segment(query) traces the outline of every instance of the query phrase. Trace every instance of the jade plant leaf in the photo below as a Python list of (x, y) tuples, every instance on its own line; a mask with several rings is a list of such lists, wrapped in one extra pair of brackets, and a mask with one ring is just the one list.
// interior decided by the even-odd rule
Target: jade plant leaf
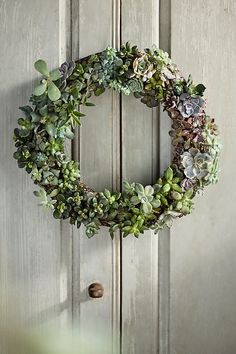
[(49, 73), (48, 69), (47, 64), (44, 60), (40, 59), (36, 61), (34, 65), (35, 69), (44, 76), (49, 77)]
[(52, 82), (50, 82), (48, 86), (48, 96), (51, 101), (56, 101), (61, 97), (61, 93), (57, 86)]
[(47, 87), (47, 83), (40, 83), (39, 85), (35, 87), (33, 94), (36, 96), (41, 96), (45, 92)]
[(60, 69), (54, 69), (56, 70), (52, 70), (50, 73), (50, 77), (52, 81), (57, 81), (59, 78), (60, 80), (61, 74), (59, 70)]

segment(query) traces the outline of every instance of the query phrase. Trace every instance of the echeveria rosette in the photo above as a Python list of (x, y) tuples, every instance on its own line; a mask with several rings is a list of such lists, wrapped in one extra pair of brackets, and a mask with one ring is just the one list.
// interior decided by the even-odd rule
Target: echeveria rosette
[(144, 52), (143, 54), (142, 52), (138, 54), (137, 58), (134, 59), (133, 64), (133, 68), (134, 74), (131, 76), (134, 76), (138, 78), (142, 78), (143, 81), (146, 81), (152, 77), (156, 70), (154, 68), (154, 64), (149, 61), (149, 57), (147, 53)]
[(154, 207), (154, 209), (155, 209), (159, 208), (161, 204), (160, 199), (155, 198), (154, 195), (154, 188), (150, 185), (146, 185), (148, 186), (144, 187), (140, 184), (138, 182), (135, 186), (135, 192), (138, 194), (131, 197), (131, 203), (135, 206), (139, 204), (141, 204), (141, 211), (145, 214), (151, 214)]
[[(218, 160), (221, 146), (219, 142), (217, 127), (212, 119), (205, 114), (204, 84), (195, 85), (191, 77), (186, 80), (182, 77), (179, 70), (172, 62), (167, 53), (155, 47), (142, 51), (126, 42), (119, 51), (110, 47), (103, 51), (74, 62), (65, 62), (57, 69), (50, 71), (45, 61), (41, 59), (35, 63), (35, 68), (42, 76), (30, 99), (32, 106), (21, 107), (22, 115), (18, 120), (19, 127), (14, 130), (14, 135), (16, 150), (14, 154), (20, 168), (24, 168), (31, 176), (35, 184), (42, 189), (34, 194), (39, 197), (43, 206), (53, 211), (53, 216), (58, 219), (69, 219), (71, 224), (76, 224), (78, 228), (83, 223), (89, 238), (97, 233), (101, 226), (108, 226), (112, 237), (117, 230), (121, 230), (124, 236), (132, 234), (136, 237), (145, 230), (152, 229), (157, 232), (164, 227), (170, 227), (174, 219), (191, 213), (193, 209), (193, 199), (199, 189), (217, 181), (218, 171)], [(145, 186), (139, 183), (131, 183), (124, 181), (122, 193), (106, 190), (97, 193), (81, 182), (79, 164), (66, 155), (64, 145), (66, 139), (74, 139), (73, 129), (84, 115), (79, 108), (95, 105), (90, 101), (93, 95), (98, 96), (109, 88), (127, 95), (132, 93), (151, 109), (161, 103), (172, 120), (172, 129), (170, 133), (173, 147), (173, 159), (171, 164), (154, 184)]]
[(194, 148), (190, 148), (189, 151), (184, 152), (181, 156), (181, 161), (184, 171), (186, 178), (193, 181), (197, 180), (201, 182), (201, 181), (205, 180), (209, 176), (211, 169), (213, 161), (212, 157), (209, 153), (205, 152), (200, 152), (198, 149)]
[(199, 114), (200, 110), (205, 106), (205, 100), (201, 97), (192, 97), (187, 93), (182, 93), (179, 98), (180, 102), (179, 101), (178, 109), (181, 114), (183, 118), (187, 118), (191, 116), (195, 116)]

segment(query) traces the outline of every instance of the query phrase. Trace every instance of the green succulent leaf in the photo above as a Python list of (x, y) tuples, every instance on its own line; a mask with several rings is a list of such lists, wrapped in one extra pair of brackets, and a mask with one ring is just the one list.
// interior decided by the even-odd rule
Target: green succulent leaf
[(95, 106), (95, 104), (91, 102), (86, 102), (85, 105), (88, 106)]
[(182, 195), (178, 192), (174, 191), (172, 191), (171, 195), (174, 200), (181, 200), (182, 199)]
[(33, 94), (36, 96), (40, 96), (45, 93), (47, 87), (47, 83), (40, 83), (39, 85), (35, 87)]
[(99, 89), (98, 87), (94, 93), (96, 97), (97, 96), (98, 96), (105, 92), (105, 88), (101, 87)]
[(138, 196), (134, 196), (130, 198), (132, 199), (130, 200), (133, 205), (136, 205), (140, 203), (140, 198)]
[(57, 81), (59, 78), (60, 80), (61, 74), (59, 69), (55, 69), (50, 72), (50, 77), (52, 81)]
[(65, 131), (65, 135), (67, 138), (72, 140), (74, 138), (74, 134), (68, 126)]
[(54, 209), (53, 216), (55, 219), (60, 219), (62, 215), (60, 211), (56, 209), (55, 211)]
[(202, 96), (206, 88), (203, 84), (198, 84), (195, 88), (196, 95), (197, 94), (199, 95)]
[(167, 180), (171, 181), (173, 178), (173, 171), (171, 167), (168, 167), (165, 172), (164, 174)]
[(55, 197), (59, 192), (59, 190), (58, 189), (54, 189), (50, 194), (50, 197)]
[(182, 187), (181, 187), (177, 184), (172, 184), (171, 187), (173, 190), (178, 192), (181, 193), (183, 192)]
[(48, 133), (51, 137), (55, 137), (57, 129), (56, 128), (54, 124), (53, 123), (50, 123), (46, 124), (45, 128)]
[(31, 107), (27, 105), (28, 106), (23, 106), (19, 107), (20, 110), (24, 112), (26, 116), (29, 116), (32, 111), (32, 107)]
[(151, 204), (155, 210), (156, 209), (159, 208), (161, 206), (161, 202), (160, 199), (153, 199), (151, 202)]
[(49, 73), (48, 69), (47, 64), (44, 60), (40, 59), (38, 60), (34, 63), (34, 65), (35, 69), (44, 76), (47, 77), (49, 77)]
[(147, 185), (144, 190), (145, 195), (148, 196), (152, 196), (154, 192), (154, 190), (152, 186), (151, 185)]
[(42, 117), (38, 114), (34, 112), (31, 113), (32, 121), (33, 122), (35, 123), (40, 121)]
[(139, 183), (136, 183), (135, 185), (135, 189), (138, 194), (143, 195), (144, 195), (145, 190), (144, 189), (143, 185)]
[(152, 211), (152, 207), (151, 203), (147, 202), (149, 203), (143, 203), (141, 207), (143, 212), (145, 213), (143, 214), (150, 214)]
[(169, 183), (167, 183), (163, 185), (161, 190), (164, 194), (169, 192), (171, 188), (171, 187)]
[(189, 198), (191, 198), (193, 195), (193, 189), (191, 189), (187, 190), (184, 194), (184, 197)]
[(39, 113), (43, 116), (46, 116), (48, 112), (48, 108), (47, 105), (44, 105), (43, 107), (39, 109)]
[(52, 82), (50, 82), (48, 86), (48, 96), (51, 101), (55, 101), (59, 100), (60, 96), (61, 98), (61, 93), (57, 86)]

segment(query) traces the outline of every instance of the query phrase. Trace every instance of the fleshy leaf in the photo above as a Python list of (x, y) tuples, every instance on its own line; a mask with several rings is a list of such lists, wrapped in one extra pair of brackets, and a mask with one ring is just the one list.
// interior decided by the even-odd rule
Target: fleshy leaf
[(173, 171), (171, 167), (168, 167), (165, 172), (165, 176), (167, 180), (172, 180), (173, 178)]
[(45, 128), (48, 133), (51, 137), (55, 137), (56, 132), (56, 128), (54, 124), (52, 123), (48, 123)]
[(52, 81), (57, 81), (59, 78), (60, 80), (61, 74), (59, 69), (55, 69), (50, 72), (50, 77)]
[(141, 183), (136, 183), (135, 186), (135, 190), (136, 190), (138, 194), (144, 194), (144, 189), (143, 185), (139, 184)]
[(47, 64), (44, 60), (40, 59), (38, 60), (34, 63), (34, 65), (35, 69), (44, 76), (49, 77), (49, 73), (48, 69)]
[(152, 207), (151, 203), (147, 202), (149, 203), (146, 203), (142, 204), (142, 209), (145, 214), (150, 214), (152, 211)]
[(48, 85), (48, 96), (51, 101), (56, 101), (61, 97), (61, 93), (57, 86), (52, 82)]
[(157, 209), (158, 208), (161, 206), (161, 202), (160, 199), (154, 199), (154, 201), (153, 199), (151, 203), (153, 207), (153, 208)]
[(203, 84), (198, 84), (195, 88), (196, 93), (201, 96), (202, 96), (206, 88)]
[(46, 83), (43, 83), (39, 84), (39, 85), (35, 87), (33, 94), (36, 96), (41, 96), (46, 91), (47, 85)]
[(131, 197), (131, 203), (134, 205), (136, 205), (140, 203), (140, 200), (138, 196), (135, 196)]
[(145, 195), (148, 196), (152, 196), (154, 192), (154, 191), (153, 187), (151, 185), (147, 185), (145, 188)]

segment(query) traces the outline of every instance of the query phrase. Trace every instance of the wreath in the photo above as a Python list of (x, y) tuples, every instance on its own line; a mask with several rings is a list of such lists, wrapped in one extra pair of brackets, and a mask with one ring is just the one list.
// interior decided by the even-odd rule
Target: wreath
[[(172, 62), (167, 53), (155, 47), (142, 51), (126, 42), (119, 51), (110, 47), (101, 52), (76, 61), (64, 62), (59, 69), (49, 71), (46, 62), (40, 59), (34, 63), (35, 68), (43, 77), (35, 88), (30, 100), (32, 106), (19, 107), (24, 114), (24, 118), (18, 118), (19, 127), (14, 130), (14, 138), (17, 151), (13, 154), (20, 168), (24, 168), (34, 181), (41, 189), (33, 193), (41, 199), (41, 205), (53, 210), (53, 216), (58, 219), (69, 219), (71, 224), (76, 224), (78, 228), (83, 224), (86, 228), (88, 238), (97, 233), (101, 226), (108, 226), (112, 237), (119, 228), (125, 236), (132, 234), (137, 237), (147, 229), (152, 229), (156, 232), (166, 226), (170, 227), (174, 219), (193, 212), (193, 197), (206, 186), (217, 181), (218, 161), (220, 145), (216, 123), (205, 112), (206, 101), (203, 97), (205, 86), (201, 84), (195, 85), (190, 75), (187, 80), (181, 76), (179, 69)], [(140, 183), (124, 181), (122, 193), (106, 190), (102, 192), (95, 192), (80, 180), (79, 164), (65, 154), (65, 138), (74, 139), (73, 129), (85, 115), (78, 110), (83, 106), (95, 106), (90, 100), (91, 95), (98, 96), (109, 88), (126, 95), (134, 94), (144, 104), (151, 108), (161, 104), (172, 120), (171, 140), (173, 148), (173, 159), (171, 164), (164, 172), (163, 176), (152, 185), (144, 186)]]

